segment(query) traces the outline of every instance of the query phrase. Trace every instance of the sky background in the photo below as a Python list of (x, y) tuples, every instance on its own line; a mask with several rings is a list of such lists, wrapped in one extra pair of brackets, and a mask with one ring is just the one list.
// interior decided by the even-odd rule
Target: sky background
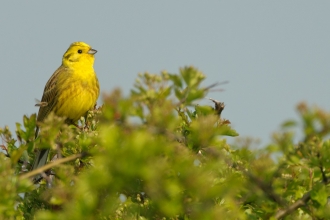
[[(118, 86), (128, 95), (138, 73), (147, 71), (153, 73), (159, 73), (163, 69), (176, 74), (181, 66), (192, 65), (200, 69), (206, 75), (205, 86), (215, 82), (230, 81), (220, 87), (226, 91), (209, 93), (209, 97), (225, 102), (226, 106), (222, 116), (232, 122), (232, 126), (244, 137), (250, 136), (261, 140), (260, 148), (270, 142), (271, 133), (277, 130), (284, 120), (298, 118), (294, 107), (301, 101), (320, 106), (326, 110), (330, 109), (329, 87), (330, 83), (330, 25), (330, 1), (226, 1), (198, 1), (190, 0), (142, 1), (61, 1), (47, 2), (43, 1), (17, 2), (10, 1), (2, 2), (0, 9), (0, 63), (1, 67), (0, 90), (0, 128), (8, 124), (14, 133), (16, 121), (22, 123), (22, 115), (36, 113), (35, 98), (40, 100), (46, 82), (61, 63), (62, 55), (73, 41), (84, 41), (98, 50), (94, 67), (100, 80), (101, 91), (108, 92)], [(201, 104), (213, 104), (205, 100)]]

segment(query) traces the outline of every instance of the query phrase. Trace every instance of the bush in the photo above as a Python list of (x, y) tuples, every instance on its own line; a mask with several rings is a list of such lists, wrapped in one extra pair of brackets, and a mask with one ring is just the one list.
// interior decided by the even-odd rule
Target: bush
[[(196, 101), (204, 98), (212, 86), (203, 88), (201, 84), (205, 77), (201, 72), (192, 67), (181, 68), (179, 74), (172, 74), (165, 72), (158, 74), (140, 74), (129, 97), (123, 97), (119, 89), (104, 97), (103, 106), (89, 112), (86, 118), (81, 119), (79, 128), (64, 123), (64, 119), (51, 115), (42, 123), (39, 137), (35, 141), (34, 134), (37, 119), (35, 115), (23, 117), (23, 126), (17, 123), (15, 140), (8, 128), (1, 129), (4, 154), (0, 154), (0, 211), (0, 219), (280, 219), (305, 219), (330, 218), (328, 207), (330, 155), (330, 143), (328, 139), (330, 128), (330, 114), (302, 103), (297, 108), (301, 118), (302, 125), (293, 121), (288, 121), (283, 124), (282, 131), (273, 135), (273, 143), (260, 150), (250, 150), (248, 145), (238, 146), (230, 146), (223, 137), (239, 135), (230, 126), (230, 121), (220, 117), (225, 104), (212, 99), (214, 107), (196, 105)], [(31, 179), (36, 173), (30, 170), (36, 150), (42, 148), (50, 148), (52, 161), (42, 168), (44, 178), (36, 186)], [(304, 138), (300, 143), (294, 143), (295, 131), (299, 126), (303, 126)]]

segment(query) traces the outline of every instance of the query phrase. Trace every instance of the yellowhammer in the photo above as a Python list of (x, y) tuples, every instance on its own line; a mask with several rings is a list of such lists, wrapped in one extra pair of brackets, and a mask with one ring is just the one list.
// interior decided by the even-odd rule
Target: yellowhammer
[[(55, 71), (46, 84), (44, 90), (41, 102), (36, 106), (40, 106), (37, 118), (37, 122), (43, 121), (49, 114), (51, 112), (58, 116), (65, 117), (67, 123), (73, 123), (78, 121), (81, 117), (86, 115), (87, 112), (95, 106), (99, 93), (99, 83), (95, 72), (93, 68), (94, 60), (94, 55), (97, 51), (93, 49), (87, 44), (83, 42), (73, 42), (63, 56), (62, 61), (62, 65)], [(42, 149), (37, 153), (32, 169), (36, 169), (46, 164), (49, 151), (49, 149)], [(36, 137), (38, 134), (39, 126), (36, 130)]]

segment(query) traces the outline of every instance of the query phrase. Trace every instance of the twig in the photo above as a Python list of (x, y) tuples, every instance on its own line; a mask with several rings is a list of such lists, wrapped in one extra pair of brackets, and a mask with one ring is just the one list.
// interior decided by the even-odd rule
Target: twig
[(30, 172), (20, 175), (19, 179), (25, 179), (29, 178), (46, 171), (47, 170), (60, 164), (68, 162), (74, 160), (78, 158), (82, 158), (82, 157), (86, 156), (86, 153), (80, 153), (78, 154), (72, 155), (68, 157), (59, 159), (51, 163), (47, 164), (46, 165), (39, 168)]
[(298, 200), (287, 208), (282, 210), (279, 210), (274, 217), (276, 218), (274, 219), (280, 219), (288, 215), (297, 209), (303, 206), (310, 200), (311, 196), (311, 191), (310, 191), (305, 194), (304, 194), (302, 198)]

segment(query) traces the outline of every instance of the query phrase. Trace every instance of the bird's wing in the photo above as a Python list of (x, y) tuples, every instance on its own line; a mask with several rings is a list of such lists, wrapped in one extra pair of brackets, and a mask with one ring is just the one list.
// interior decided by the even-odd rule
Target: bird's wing
[(65, 67), (61, 66), (53, 73), (53, 74), (46, 84), (44, 90), (43, 95), (41, 101), (42, 105), (38, 105), (40, 106), (38, 114), (37, 121), (43, 121), (47, 116), (53, 109), (57, 101), (57, 92), (58, 94), (56, 83), (57, 85), (58, 75), (61, 74), (65, 69)]
[[(38, 122), (43, 121), (47, 116), (53, 109), (56, 104), (57, 100), (57, 83), (59, 74), (61, 74), (65, 69), (65, 67), (61, 66), (53, 73), (53, 74), (48, 81), (45, 86), (43, 94), (41, 101), (36, 104), (36, 106), (40, 106), (38, 114), (37, 119)], [(50, 149), (40, 149), (35, 158), (32, 170), (34, 170), (41, 167), (45, 165), (47, 161)], [(37, 125), (36, 129), (35, 138), (37, 138), (39, 130), (39, 128)], [(38, 175), (35, 179), (35, 180), (39, 179), (40, 175)]]

